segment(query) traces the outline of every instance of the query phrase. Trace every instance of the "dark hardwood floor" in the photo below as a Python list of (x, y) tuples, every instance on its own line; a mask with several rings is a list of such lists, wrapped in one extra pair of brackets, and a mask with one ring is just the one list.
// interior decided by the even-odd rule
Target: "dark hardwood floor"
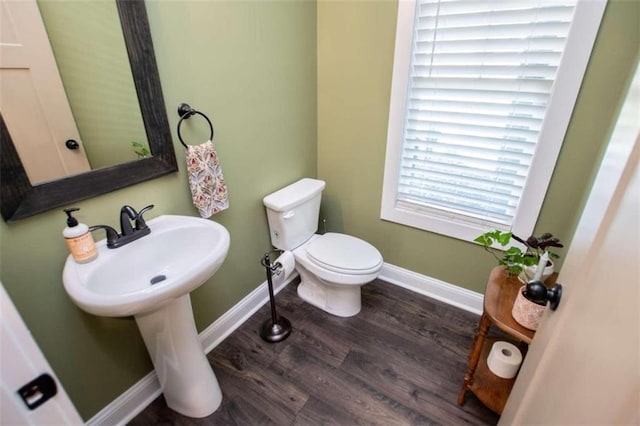
[(495, 424), (499, 417), (486, 408), (469, 392), (462, 408), (455, 403), (461, 386), (478, 317), (472, 314), (390, 284), (379, 280), (363, 287), (362, 310), (357, 316), (350, 318), (335, 317), (301, 301), (296, 294), (296, 283), (291, 284), (276, 296), (277, 312), (290, 320), (293, 326), (292, 334), (283, 342), (272, 344), (264, 342), (259, 335), (260, 325), (270, 316), (268, 303), (207, 355), (222, 388), (223, 402), (219, 409), (209, 417), (201, 419), (188, 418), (168, 409), (162, 395), (129, 423), (133, 425), (259, 425), (266, 424), (283, 425), (334, 424), (338, 425)]

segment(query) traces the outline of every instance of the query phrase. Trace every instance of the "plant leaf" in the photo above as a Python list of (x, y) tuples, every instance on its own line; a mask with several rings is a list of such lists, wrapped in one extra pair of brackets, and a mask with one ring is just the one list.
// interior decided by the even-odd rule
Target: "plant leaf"
[(491, 244), (491, 239), (485, 234), (483, 234), (474, 239), (474, 241), (481, 244), (485, 246), (490, 246)]
[(507, 255), (522, 255), (522, 251), (519, 248), (515, 247), (511, 247), (505, 251), (504, 254)]
[(497, 238), (497, 241), (503, 246), (505, 246), (510, 242), (512, 235), (510, 232), (506, 232), (508, 233), (504, 233), (500, 234)]

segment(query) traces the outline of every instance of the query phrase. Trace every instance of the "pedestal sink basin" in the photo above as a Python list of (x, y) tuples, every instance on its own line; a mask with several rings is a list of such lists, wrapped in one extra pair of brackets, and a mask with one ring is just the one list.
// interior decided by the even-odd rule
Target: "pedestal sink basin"
[(189, 417), (204, 417), (214, 412), (220, 404), (222, 396), (217, 380), (206, 358), (195, 327), (189, 293), (214, 275), (223, 262), (228, 252), (230, 241), (229, 232), (221, 225), (212, 221), (193, 217), (164, 215), (147, 221), (151, 234), (116, 249), (107, 249), (105, 239), (96, 243), (99, 255), (94, 261), (84, 264), (77, 264), (70, 255), (67, 259), (63, 273), (64, 286), (71, 299), (83, 310), (94, 315), (111, 317), (134, 316), (152, 360), (169, 407)]

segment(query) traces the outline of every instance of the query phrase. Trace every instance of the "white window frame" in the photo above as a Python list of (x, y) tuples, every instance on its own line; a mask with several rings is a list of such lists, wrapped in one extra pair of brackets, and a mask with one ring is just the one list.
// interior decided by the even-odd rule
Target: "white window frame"
[[(606, 5), (606, 0), (579, 0), (577, 5), (553, 88), (546, 116), (543, 123), (521, 199), (510, 230), (517, 235), (527, 236), (532, 234), (562, 145)], [(410, 69), (416, 5), (416, 0), (399, 0), (392, 83), (381, 211), (381, 219), (398, 223), (468, 241), (472, 241), (479, 235), (497, 226), (476, 220), (464, 221), (450, 217), (431, 215), (423, 209), (413, 209), (405, 203), (400, 206), (396, 201), (400, 170), (400, 157), (402, 148)]]

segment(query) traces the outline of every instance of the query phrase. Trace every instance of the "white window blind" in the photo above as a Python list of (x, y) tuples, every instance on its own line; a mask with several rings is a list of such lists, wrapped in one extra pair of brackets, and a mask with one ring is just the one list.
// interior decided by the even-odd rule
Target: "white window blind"
[(516, 214), (536, 148), (571, 23), (576, 1), (534, 0), (493, 1), (417, 0), (412, 45), (396, 194), (396, 205), (435, 214), (510, 230)]

